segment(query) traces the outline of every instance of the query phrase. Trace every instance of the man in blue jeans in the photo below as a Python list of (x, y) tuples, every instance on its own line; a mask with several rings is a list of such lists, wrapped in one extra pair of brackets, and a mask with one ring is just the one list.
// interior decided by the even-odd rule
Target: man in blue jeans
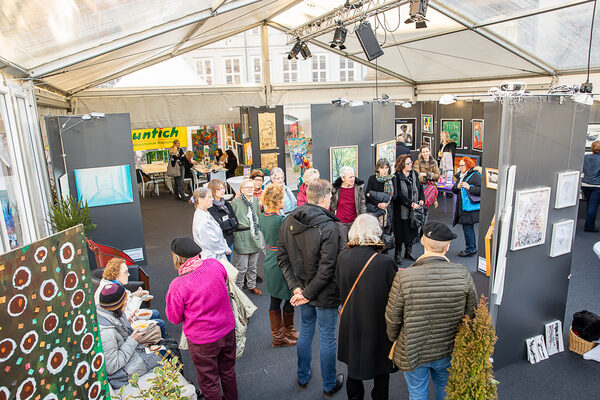
[(293, 296), (290, 303), (294, 306), (300, 306), (300, 314), (301, 320), (299, 338), (297, 343), (298, 365), (298, 386), (305, 390), (311, 377), (312, 343), (317, 322), (319, 327), (320, 359), (324, 397), (329, 398), (342, 388), (345, 379), (342, 374), (336, 375), (336, 343), (335, 330), (337, 323), (337, 311), (340, 303), (339, 292), (335, 281), (337, 256), (339, 251), (339, 234), (337, 224), (338, 220), (329, 210), (331, 199), (331, 184), (325, 180), (317, 179), (309, 184), (306, 194), (308, 203), (297, 208), (288, 215), (280, 227), (277, 260)]
[(435, 400), (445, 399), (445, 389), (448, 379), (451, 356), (458, 327), (465, 314), (473, 316), (477, 298), (474, 282), (469, 271), (461, 264), (451, 263), (445, 256), (450, 246), (450, 241), (457, 236), (444, 223), (430, 222), (424, 226), (421, 240), (426, 252), (409, 268), (397, 272), (390, 293), (386, 310), (387, 333), (390, 340), (394, 342), (393, 361), (404, 373), (409, 392), (410, 400), (426, 400), (429, 396), (428, 388), (430, 374), (435, 387)]

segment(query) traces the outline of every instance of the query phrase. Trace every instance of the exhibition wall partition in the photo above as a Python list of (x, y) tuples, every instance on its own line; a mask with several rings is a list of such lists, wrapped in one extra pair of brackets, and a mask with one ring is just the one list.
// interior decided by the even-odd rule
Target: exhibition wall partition
[(244, 162), (240, 162), (240, 164), (252, 165), (252, 169), (262, 168), (270, 170), (274, 167), (278, 166), (285, 171), (285, 144), (284, 127), (283, 106), (278, 106), (274, 107), (240, 107), (240, 117), (243, 143), (244, 147)]
[(319, 104), (311, 105), (311, 117), (313, 141), (313, 155), (314, 167), (318, 169), (322, 178), (333, 182), (339, 175), (339, 168), (346, 165), (355, 168), (356, 176), (365, 181), (370, 175), (374, 174), (374, 169), (377, 147), (376, 145), (395, 140), (394, 124), (395, 106), (391, 104), (383, 104), (373, 103), (354, 106), (342, 106), (331, 104)]
[[(545, 324), (554, 320), (563, 321), (564, 317), (572, 258), (571, 249), (576, 224), (581, 170), (583, 162), (589, 107), (562, 97), (544, 95), (518, 98), (504, 97), (502, 101), (501, 119), (502, 125), (498, 148), (498, 165), (500, 181), (496, 195), (494, 243), (493, 271), (490, 286), (491, 291), (490, 306), (498, 337), (494, 357), (495, 369), (527, 358), (526, 339), (543, 334)], [(493, 108), (486, 116), (496, 113)], [(489, 140), (490, 151), (494, 151)], [(488, 228), (482, 225), (480, 231)]]
[(92, 222), (97, 226), (91, 233), (85, 233), (99, 243), (117, 248), (126, 252), (139, 264), (145, 265), (147, 261), (141, 213), (134, 161), (134, 157), (129, 114), (108, 114), (98, 118), (86, 116), (46, 116), (46, 123), (51, 160), (53, 169), (52, 174), (57, 190), (58, 196), (70, 195), (76, 198), (82, 197), (88, 201), (92, 216)]

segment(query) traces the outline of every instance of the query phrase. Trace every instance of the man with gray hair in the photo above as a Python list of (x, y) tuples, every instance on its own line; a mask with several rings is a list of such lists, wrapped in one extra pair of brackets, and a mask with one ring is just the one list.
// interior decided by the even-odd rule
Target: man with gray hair
[(450, 262), (445, 255), (449, 249), (451, 240), (457, 237), (445, 223), (429, 222), (424, 226), (421, 240), (426, 252), (408, 268), (397, 272), (390, 291), (385, 315), (389, 340), (394, 342), (393, 361), (404, 373), (411, 399), (427, 399), (430, 373), (435, 387), (435, 399), (445, 399), (445, 387), (448, 381), (451, 356), (458, 327), (465, 315), (473, 316), (477, 300), (476, 289), (471, 274), (463, 265)]
[(336, 375), (336, 344), (335, 331), (338, 317), (337, 310), (340, 303), (339, 293), (335, 278), (339, 243), (338, 220), (329, 210), (331, 199), (331, 185), (323, 179), (317, 179), (308, 184), (307, 195), (308, 203), (300, 206), (290, 213), (280, 227), (277, 260), (292, 294), (291, 305), (300, 306), (301, 321), (299, 338), (297, 344), (298, 366), (298, 384), (300, 388), (305, 389), (311, 376), (312, 343), (316, 324), (319, 324), (320, 359), (324, 396), (331, 397), (343, 386), (344, 378), (342, 374)]
[(333, 184), (333, 193), (331, 203), (331, 210), (340, 221), (339, 227), (341, 240), (340, 247), (343, 248), (346, 244), (348, 240), (348, 231), (357, 216), (366, 212), (366, 203), (364, 191), (364, 181), (356, 177), (354, 169), (348, 166), (342, 166), (339, 171), (340, 176)]

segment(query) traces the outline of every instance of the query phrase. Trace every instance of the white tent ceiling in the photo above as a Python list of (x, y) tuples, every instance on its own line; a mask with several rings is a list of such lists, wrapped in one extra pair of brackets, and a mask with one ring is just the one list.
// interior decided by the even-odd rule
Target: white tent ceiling
[[(42, 6), (36, 0), (2, 0), (0, 8), (0, 68), (10, 64), (22, 69), (23, 73), (63, 91), (72, 94), (215, 42), (264, 23), (284, 31), (288, 31), (343, 5), (346, 0), (197, 0), (185, 2), (174, 0), (46, 0)], [(428, 28), (416, 30), (413, 24), (402, 23), (408, 16), (408, 1), (395, 1), (400, 6), (369, 19), (386, 54), (376, 60), (378, 68), (393, 77), (413, 85), (435, 82), (454, 82), (515, 77), (551, 76), (583, 71), (587, 68), (589, 39), (594, 0), (429, 0)], [(367, 61), (350, 24), (344, 54), (375, 69), (375, 62)], [(595, 70), (600, 69), (600, 7), (597, 8), (590, 67)], [(310, 40), (315, 45), (328, 46), (332, 33), (328, 31)], [(395, 3), (390, 0), (362, 0), (380, 4)]]

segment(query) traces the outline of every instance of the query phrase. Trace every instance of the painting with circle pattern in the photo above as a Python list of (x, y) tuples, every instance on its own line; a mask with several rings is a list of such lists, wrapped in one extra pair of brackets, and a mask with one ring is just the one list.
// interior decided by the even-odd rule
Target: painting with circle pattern
[(0, 256), (0, 373), (0, 400), (16, 399), (21, 400), (110, 399), (110, 395), (95, 309), (87, 250), (81, 225), (72, 228)]

